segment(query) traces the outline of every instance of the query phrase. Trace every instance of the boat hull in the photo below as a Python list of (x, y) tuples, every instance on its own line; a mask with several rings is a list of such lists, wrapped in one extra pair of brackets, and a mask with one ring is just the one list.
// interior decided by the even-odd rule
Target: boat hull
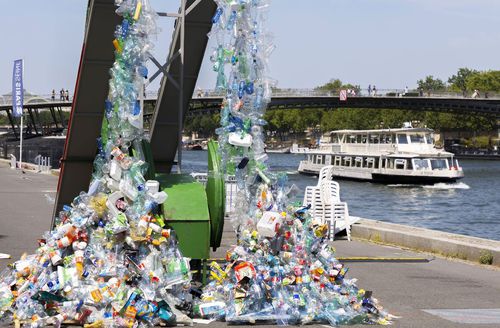
[[(345, 170), (336, 170), (335, 167), (332, 171), (332, 177), (337, 180), (345, 180), (369, 182), (384, 184), (407, 184), (428, 185), (432, 185), (438, 183), (452, 183), (464, 177), (459, 175), (455, 176), (441, 176), (415, 175), (393, 174), (368, 172), (365, 170), (357, 170), (360, 172), (354, 172), (356, 170), (349, 170), (353, 172), (346, 172)], [(306, 175), (319, 175), (319, 170), (300, 168), (299, 173)]]
[(399, 175), (377, 174), (372, 174), (372, 181), (376, 183), (387, 184), (409, 184), (428, 185), (432, 185), (438, 183), (453, 183), (462, 178), (463, 177), (453, 177), (431, 176), (411, 176)]

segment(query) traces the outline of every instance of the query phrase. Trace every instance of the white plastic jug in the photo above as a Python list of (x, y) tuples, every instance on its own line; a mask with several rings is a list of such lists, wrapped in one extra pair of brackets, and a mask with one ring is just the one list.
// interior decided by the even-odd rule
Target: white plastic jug
[(259, 221), (257, 225), (257, 229), (260, 235), (264, 237), (274, 237), (282, 223), (282, 217), (280, 213), (269, 211), (264, 212), (262, 217)]
[(252, 144), (252, 136), (249, 134), (247, 134), (242, 137), (241, 138), (241, 133), (235, 132), (229, 134), (228, 140), (229, 144), (242, 147), (250, 147)]

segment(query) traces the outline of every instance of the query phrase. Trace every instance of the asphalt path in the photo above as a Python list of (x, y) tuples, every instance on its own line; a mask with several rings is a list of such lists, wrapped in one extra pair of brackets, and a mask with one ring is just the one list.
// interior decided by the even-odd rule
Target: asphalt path
[[(488, 327), (500, 327), (500, 270), (485, 266), (435, 257), (424, 253), (418, 253), (397, 248), (356, 241), (349, 242), (342, 239), (333, 242), (339, 257), (365, 256), (370, 257), (403, 258), (427, 258), (430, 262), (422, 263), (397, 263), (375, 262), (347, 263), (349, 270), (348, 277), (357, 278), (359, 287), (373, 291), (374, 297), (378, 299), (390, 313), (400, 317), (394, 321), (393, 327), (411, 328)], [(31, 253), (35, 250), (37, 240), (50, 225), (57, 180), (55, 176), (27, 172), (24, 174), (17, 170), (11, 170), (6, 164), (0, 163), (0, 253), (9, 253), (14, 258), (7, 260), (0, 260), (0, 270), (26, 252)], [(216, 258), (224, 256), (224, 249), (235, 243), (235, 236), (227, 220), (221, 248), (212, 255)], [(227, 326), (225, 322), (213, 322), (207, 325), (212, 328)], [(365, 327), (360, 324), (350, 327)], [(323, 325), (312, 325), (318, 327)]]

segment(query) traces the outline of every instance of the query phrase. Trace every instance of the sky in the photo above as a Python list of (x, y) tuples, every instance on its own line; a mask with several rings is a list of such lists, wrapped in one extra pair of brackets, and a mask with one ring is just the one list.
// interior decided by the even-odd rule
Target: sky
[[(496, 0), (273, 0), (267, 22), (268, 28), (274, 35), (276, 46), (269, 63), (271, 77), (278, 81), (278, 88), (313, 88), (334, 78), (366, 88), (370, 85), (376, 85), (378, 90), (411, 87), (415, 87), (417, 80), (429, 75), (445, 80), (463, 66), (480, 70), (500, 69), (500, 1)], [(10, 93), (13, 60), (23, 58), (25, 62), (25, 88), (29, 91), (40, 94), (49, 94), (52, 89), (74, 89), (83, 40), (87, 0), (1, 0), (0, 21), (0, 94)], [(157, 38), (155, 57), (164, 60), (170, 43), (173, 19), (161, 18), (159, 22), (162, 31)], [(209, 61), (205, 59), (198, 81), (198, 87), (205, 89), (214, 88), (216, 76), (211, 70)], [(157, 11), (176, 11), (177, 0), (152, 0), (152, 4)], [(148, 87), (150, 91), (157, 90), (158, 84), (154, 83)], [(206, 53), (212, 53), (210, 43)]]

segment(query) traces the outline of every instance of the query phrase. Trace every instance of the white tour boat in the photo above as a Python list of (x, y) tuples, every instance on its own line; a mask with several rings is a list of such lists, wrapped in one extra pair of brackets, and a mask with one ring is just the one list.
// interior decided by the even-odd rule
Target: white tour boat
[(319, 148), (306, 152), (307, 160), (301, 161), (298, 169), (299, 173), (317, 175), (322, 167), (326, 165), (333, 165), (333, 177), (338, 178), (352, 179), (393, 184), (432, 184), (440, 182), (453, 182), (464, 177), (463, 171), (452, 153), (437, 149), (434, 144), (433, 135), (433, 130), (425, 128), (418, 128), (406, 127), (397, 129), (363, 130), (339, 130), (328, 133), (322, 137)]

